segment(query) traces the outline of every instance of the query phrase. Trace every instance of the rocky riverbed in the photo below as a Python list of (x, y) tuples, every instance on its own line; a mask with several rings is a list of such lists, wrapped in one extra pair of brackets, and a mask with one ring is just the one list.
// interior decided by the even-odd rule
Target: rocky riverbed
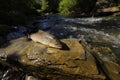
[[(3, 80), (17, 80), (15, 79), (22, 80), (39, 80), (43, 79), (52, 80), (79, 80), (77, 79), (84, 80), (119, 80), (120, 73), (120, 69), (119, 62), (120, 64), (119, 55), (120, 48), (119, 27), (119, 18), (106, 17), (104, 18), (96, 18), (92, 17), (88, 18), (67, 18), (56, 15), (51, 15), (42, 20), (36, 19), (35, 18), (28, 22), (28, 24), (23, 26), (19, 25), (15, 26), (11, 26), (9, 27), (7, 26), (1, 30), (0, 37), (1, 42), (0, 43), (0, 79)], [(62, 43), (62, 49), (49, 48), (48, 46), (43, 45), (39, 43), (36, 43), (28, 39), (26, 35), (27, 33), (31, 33), (37, 30), (41, 29), (47, 32), (56, 36)]]
[[(18, 75), (20, 71), (21, 72), (27, 75), (31, 74), (32, 75), (37, 77), (34, 77), (40, 79), (44, 78), (52, 80), (78, 80), (76, 79), (85, 80), (104, 80), (108, 79), (115, 80), (119, 80), (120, 78), (120, 66), (117, 64), (113, 62), (109, 61), (105, 61), (101, 60), (98, 56), (94, 55), (95, 53), (91, 51), (89, 46), (84, 46), (86, 45), (76, 39), (63, 39), (61, 40), (63, 47), (63, 49), (60, 49), (50, 48), (46, 46), (39, 43), (36, 43), (32, 41), (28, 41), (25, 36), (11, 41), (9, 42), (11, 45), (6, 46), (6, 44), (1, 47), (4, 47), (0, 49), (0, 61), (2, 66), (6, 66), (13, 70), (13, 72), (19, 72), (17, 73)], [(4, 79), (8, 78), (14, 80), (16, 79), (14, 78), (18, 78), (18, 76), (14, 77), (13, 76), (17, 74), (13, 73), (11, 76), (9, 70), (8, 73), (3, 73), (3, 75), (8, 75), (4, 77)]]

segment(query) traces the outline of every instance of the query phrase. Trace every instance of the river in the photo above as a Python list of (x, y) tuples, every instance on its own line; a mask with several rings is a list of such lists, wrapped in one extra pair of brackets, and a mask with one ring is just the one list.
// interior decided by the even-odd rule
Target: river
[[(56, 15), (51, 15), (41, 20), (39, 17), (34, 18), (34, 20), (29, 20), (32, 21), (27, 23), (35, 22), (34, 23), (33, 27), (35, 27), (39, 29), (41, 29), (50, 33), (54, 35), (60, 39), (67, 38), (76, 38), (89, 44), (93, 46), (93, 48), (96, 47), (100, 47), (105, 48), (102, 50), (106, 50), (107, 49), (108, 51), (101, 53), (102, 52), (98, 52), (98, 55), (102, 57), (100, 58), (104, 58), (104, 60), (108, 60), (118, 62), (120, 65), (120, 17), (96, 17), (78, 18), (68, 18)], [(12, 26), (17, 29), (18, 29), (18, 32), (13, 32), (7, 35), (7, 39), (9, 40), (14, 39), (19, 37), (24, 36), (24, 32), (28, 29), (26, 27), (22, 26), (18, 25), (20, 26)]]
[(118, 62), (120, 65), (120, 17), (110, 17), (112, 16), (106, 17), (95, 17), (79, 18), (69, 18), (54, 16), (50, 16), (40, 23), (41, 27), (41, 29), (45, 29), (44, 30), (49, 32), (54, 35), (55, 35), (59, 38), (76, 38), (87, 43), (92, 45), (94, 49), (94, 47), (102, 47), (103, 50), (106, 50), (102, 52), (103, 51), (98, 52), (98, 55), (104, 60), (108, 60)]
[[(49, 33), (54, 35), (58, 38), (60, 39), (64, 39), (69, 38), (69, 39), (76, 38), (85, 43), (86, 44), (91, 46), (91, 50), (96, 51), (97, 55), (103, 60), (111, 61), (116, 62), (120, 64), (120, 17), (96, 17), (78, 18), (69, 18), (61, 16), (55, 15), (51, 15), (47, 17), (46, 17), (43, 19), (42, 19), (39, 17), (32, 18), (32, 19), (28, 21), (27, 25), (22, 25), (12, 26), (15, 30), (16, 31), (12, 32), (5, 36), (8, 41), (14, 39), (25, 36), (25, 33), (31, 31), (32, 31), (35, 29), (41, 29)], [(11, 73), (8, 68), (8, 70), (4, 73), (3, 78), (3, 79), (8, 77), (4, 75)], [(23, 76), (25, 74), (22, 74), (21, 72), (21, 76)], [(29, 79), (31, 76), (26, 77)], [(18, 75), (20, 74), (19, 72)]]

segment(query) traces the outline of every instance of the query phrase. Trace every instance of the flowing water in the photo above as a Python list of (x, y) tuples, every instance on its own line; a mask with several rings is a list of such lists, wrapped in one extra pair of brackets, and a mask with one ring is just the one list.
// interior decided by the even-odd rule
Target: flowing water
[[(97, 18), (93, 17), (85, 18), (67, 18), (56, 15), (51, 15), (44, 19), (42, 19), (42, 20), (37, 17), (37, 19), (33, 20), (30, 22), (28, 22), (30, 26), (30, 27), (24, 27), (27, 25), (23, 26), (19, 25), (17, 26), (13, 26), (14, 30), (15, 29), (17, 30), (14, 32), (9, 33), (6, 37), (7, 40), (10, 40), (15, 39), (26, 35), (23, 33), (26, 33), (31, 28), (31, 30), (37, 28), (37, 29), (41, 29), (54, 35), (58, 38), (61, 39), (67, 38), (71, 39), (72, 38), (76, 38), (88, 44), (89, 45), (91, 45), (93, 50), (96, 49), (97, 51), (97, 53), (101, 59), (105, 60), (112, 61), (116, 62), (120, 64), (120, 17), (103, 17)], [(34, 21), (34, 25), (31, 26), (31, 25)], [(28, 76), (28, 78), (30, 77), (32, 76)], [(23, 75), (22, 73), (21, 75)]]
[[(120, 29), (120, 17), (102, 17), (98, 18), (94, 17), (84, 18), (67, 18), (56, 15), (52, 15), (42, 20), (38, 18), (36, 19), (38, 20), (33, 20), (36, 24), (33, 26), (42, 29), (56, 36), (61, 39), (64, 38), (76, 38), (87, 43), (92, 45), (94, 47), (101, 47), (106, 49), (109, 50), (103, 53), (102, 54), (98, 52), (99, 55), (106, 60), (114, 61), (118, 61), (119, 64), (120, 62)], [(7, 35), (7, 39), (9, 40), (23, 36), (24, 36), (24, 33), (27, 29), (23, 26), (14, 26), (14, 28), (18, 29), (18, 32), (13, 32)]]
[[(51, 19), (50, 17), (48, 21), (54, 22), (54, 27), (52, 23), (52, 25), (50, 29), (49, 31), (48, 29), (49, 32), (55, 35), (60, 38), (76, 38), (82, 41), (87, 42), (87, 43), (92, 45), (94, 47), (92, 48), (97, 47), (99, 48), (102, 47), (103, 50), (105, 50), (102, 54), (101, 52), (103, 51), (98, 52), (98, 55), (105, 60), (114, 61), (120, 63), (120, 58), (119, 60), (120, 56), (120, 17), (103, 17), (97, 18), (93, 17), (85, 18), (67, 18), (63, 17), (60, 19), (55, 17), (55, 19), (53, 18)], [(42, 27), (44, 27), (43, 25)]]
[[(98, 46), (100, 49), (100, 47), (104, 48), (105, 52), (102, 52), (102, 53), (98, 51), (98, 54), (102, 57), (100, 58), (104, 58), (104, 60), (114, 61), (120, 64), (120, 31), (120, 17), (97, 17), (79, 18), (67, 18), (56, 15), (51, 15), (46, 18), (42, 20), (38, 18), (35, 20), (33, 20), (33, 22), (37, 23), (33, 26), (46, 31), (56, 36), (60, 39), (67, 38), (76, 38), (89, 44), (93, 46), (93, 49), (95, 46), (95, 50)], [(25, 36), (24, 34), (27, 30), (24, 26), (20, 26), (21, 25), (17, 26), (13, 26), (18, 30), (17, 32), (13, 32), (7, 35), (7, 39), (9, 40), (23, 36)]]

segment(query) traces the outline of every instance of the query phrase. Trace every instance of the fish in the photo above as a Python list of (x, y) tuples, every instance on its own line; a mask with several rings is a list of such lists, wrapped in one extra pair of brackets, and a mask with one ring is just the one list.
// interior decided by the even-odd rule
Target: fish
[(31, 39), (35, 42), (37, 42), (45, 45), (49, 47), (58, 48), (60, 48), (58, 49), (62, 48), (62, 46), (60, 40), (59, 40), (53, 35), (41, 30), (38, 30), (38, 32), (32, 34), (28, 37)]

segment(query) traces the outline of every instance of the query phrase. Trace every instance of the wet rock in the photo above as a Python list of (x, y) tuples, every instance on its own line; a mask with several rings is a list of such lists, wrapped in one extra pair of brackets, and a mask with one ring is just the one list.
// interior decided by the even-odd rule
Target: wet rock
[(10, 66), (13, 70), (17, 71), (21, 71), (27, 74), (31, 73), (33, 75), (42, 78), (46, 78), (52, 80), (75, 80), (79, 79), (90, 80), (90, 79), (95, 80), (105, 80), (106, 76), (104, 74), (99, 68), (99, 67), (96, 63), (96, 61), (94, 57), (87, 49), (80, 44), (79, 40), (75, 39), (62, 39), (61, 41), (63, 44), (63, 49), (50, 48), (45, 45), (31, 41), (27, 41), (26, 38), (23, 37), (18, 39), (10, 41), (11, 44), (5, 48), (2, 48), (0, 54), (0, 62), (4, 65)]
[(106, 61), (104, 61), (105, 69), (108, 74), (108, 75), (111, 80), (120, 80), (120, 65), (113, 62), (108, 61), (110, 62)]
[(37, 78), (32, 75), (26, 75), (25, 80), (42, 80), (38, 78)]
[[(102, 64), (100, 60), (100, 63), (96, 59), (86, 47), (82, 45), (84, 43), (80, 43), (79, 40), (75, 39), (61, 39), (61, 41), (63, 45), (63, 49), (50, 48), (45, 45), (31, 41), (27, 41), (25, 37), (10, 41), (10, 43), (12, 43), (5, 48), (1, 48), (0, 51), (0, 63), (9, 66), (15, 71), (21, 71), (29, 75), (29, 73), (33, 75), (33, 76), (27, 76), (26, 79), (32, 79), (34, 78), (35, 80), (37, 79), (44, 78), (52, 80), (75, 80), (79, 79), (86, 80), (105, 80), (109, 75), (109, 78), (115, 80), (119, 80), (120, 68), (120, 66), (117, 64), (112, 62), (104, 61)], [(100, 48), (96, 48), (96, 50), (101, 51), (101, 49), (105, 49), (107, 54), (108, 53), (112, 51), (108, 48), (104, 47)], [(6, 76), (5, 78), (9, 77), (10, 76)], [(12, 72), (13, 74), (17, 72)], [(102, 66), (102, 69), (99, 67)], [(35, 77), (34, 76), (37, 76), (37, 78)], [(9, 74), (7, 73), (6, 73), (7, 75)], [(103, 65), (104, 62), (104, 67)], [(99, 63), (99, 65), (97, 64)], [(11, 76), (13, 76), (12, 74)], [(106, 73), (108, 74), (105, 74)]]
[(111, 48), (107, 46), (94, 46), (93, 49), (93, 51), (97, 53), (102, 60), (109, 61), (117, 62), (117, 60), (116, 56)]

